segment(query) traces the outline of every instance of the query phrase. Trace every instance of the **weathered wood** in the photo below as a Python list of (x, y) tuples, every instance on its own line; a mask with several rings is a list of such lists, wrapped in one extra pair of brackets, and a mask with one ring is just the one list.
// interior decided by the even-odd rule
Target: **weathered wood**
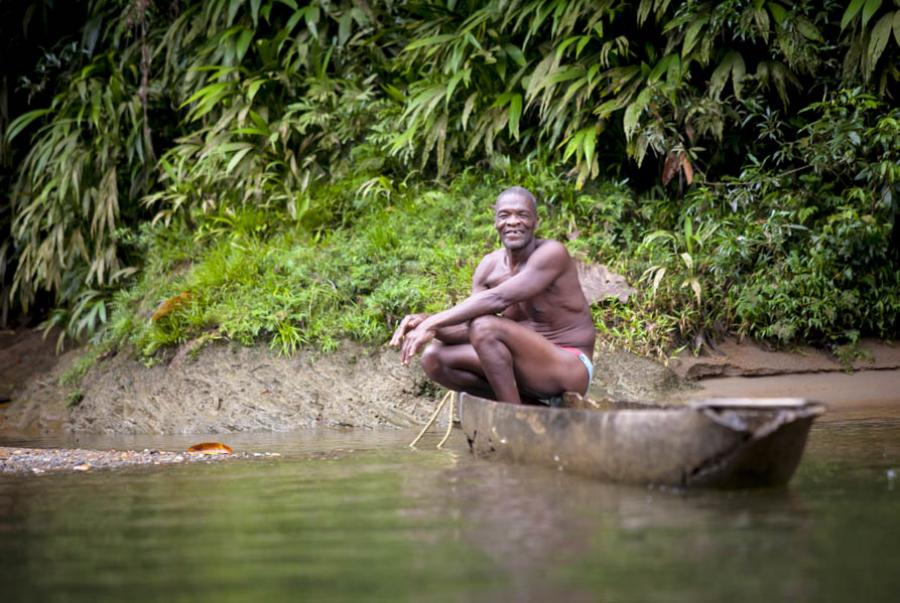
[(463, 394), (460, 409), (461, 423), (473, 453), (479, 457), (542, 465), (610, 481), (683, 487), (690, 486), (737, 487), (786, 484), (800, 462), (812, 420), (824, 411), (824, 405), (797, 399), (771, 399), (763, 402), (738, 400), (710, 400), (686, 406), (658, 406), (629, 403), (621, 408), (605, 403), (597, 407), (565, 408), (503, 404)]

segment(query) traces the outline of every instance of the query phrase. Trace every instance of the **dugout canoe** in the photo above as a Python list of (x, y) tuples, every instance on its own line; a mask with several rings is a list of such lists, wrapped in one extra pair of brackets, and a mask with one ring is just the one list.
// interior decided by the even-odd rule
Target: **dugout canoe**
[(471, 450), (477, 457), (548, 466), (564, 471), (616, 482), (684, 487), (746, 487), (783, 485), (789, 481), (800, 461), (813, 420), (825, 411), (824, 405), (803, 399), (789, 398), (765, 399), (710, 399), (677, 406), (663, 406), (633, 403), (586, 403), (575, 396), (577, 408), (557, 408), (499, 403), (465, 394), (460, 395), (460, 421)]

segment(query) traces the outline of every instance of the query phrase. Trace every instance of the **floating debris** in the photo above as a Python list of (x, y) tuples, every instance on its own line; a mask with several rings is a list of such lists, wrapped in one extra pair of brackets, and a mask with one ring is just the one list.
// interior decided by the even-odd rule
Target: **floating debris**
[(217, 442), (206, 442), (202, 443), (196, 444), (188, 448), (187, 452), (191, 454), (202, 454), (206, 455), (227, 454), (232, 454), (233, 450), (230, 446)]

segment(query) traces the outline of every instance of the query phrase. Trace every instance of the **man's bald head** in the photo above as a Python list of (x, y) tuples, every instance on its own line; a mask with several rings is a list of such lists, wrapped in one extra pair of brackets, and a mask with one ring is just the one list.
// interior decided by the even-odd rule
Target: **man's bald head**
[(513, 186), (506, 189), (499, 194), (494, 205), (504, 197), (508, 195), (514, 195), (519, 196), (527, 200), (530, 204), (533, 211), (537, 214), (537, 204), (536, 197), (526, 188), (519, 186)]

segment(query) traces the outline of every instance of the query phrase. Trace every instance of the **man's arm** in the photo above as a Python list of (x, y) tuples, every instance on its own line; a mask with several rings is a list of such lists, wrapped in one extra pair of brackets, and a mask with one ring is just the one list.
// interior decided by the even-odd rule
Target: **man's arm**
[[(434, 337), (445, 344), (460, 344), (468, 342), (468, 328), (466, 324), (458, 324), (436, 329)], [(389, 345), (394, 346), (399, 346), (408, 332), (412, 331), (431, 315), (427, 313), (419, 313), (405, 316), (401, 321), (394, 333)], [(488, 254), (479, 264), (473, 275), (472, 294), (487, 289), (486, 280), (492, 265), (492, 254)]]
[[(458, 344), (468, 343), (468, 323), (462, 323), (443, 327), (436, 329), (434, 338), (444, 343), (453, 345)], [(493, 264), (493, 259), (490, 255), (482, 259), (477, 267), (473, 275), (472, 284), (472, 295), (487, 289), (486, 279)]]
[(570, 260), (565, 248), (560, 242), (548, 241), (535, 251), (522, 271), (495, 288), (481, 290), (475, 293), (462, 302), (449, 309), (433, 315), (424, 320), (406, 337), (402, 350), (401, 359), (405, 364), (424, 345), (434, 337), (437, 330), (453, 325), (465, 323), (479, 316), (498, 313), (515, 303), (525, 301), (546, 290), (566, 269)]

